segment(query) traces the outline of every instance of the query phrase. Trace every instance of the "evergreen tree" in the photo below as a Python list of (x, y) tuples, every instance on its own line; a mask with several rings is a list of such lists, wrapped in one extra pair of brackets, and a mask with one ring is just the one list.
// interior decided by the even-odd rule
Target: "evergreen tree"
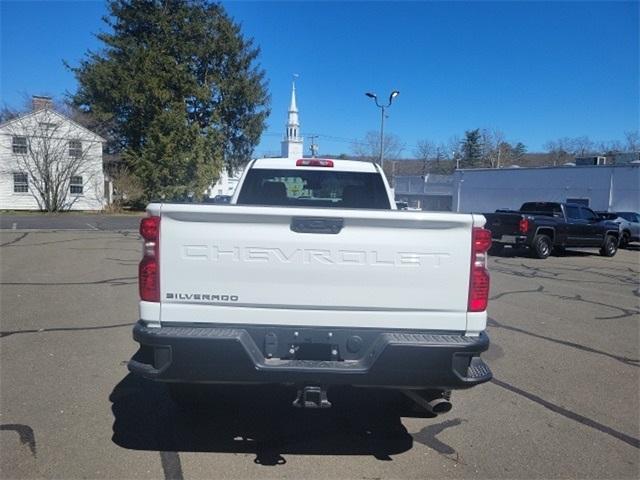
[(73, 69), (80, 87), (72, 99), (72, 103), (110, 129), (110, 136), (128, 164), (129, 169), (137, 175), (144, 186), (147, 200), (155, 197), (176, 198), (192, 193), (198, 198), (216, 178), (223, 167), (232, 171), (249, 159), (265, 126), (269, 101), (264, 72), (256, 62), (260, 50), (242, 36), (239, 26), (233, 22), (220, 5), (203, 0), (110, 0), (109, 6), (110, 15), (104, 19), (111, 31), (97, 35), (105, 47), (100, 52), (88, 52), (86, 58)]
[(465, 138), (461, 143), (462, 156), (461, 167), (466, 168), (480, 167), (483, 166), (482, 158), (483, 156), (480, 128), (473, 130), (465, 131)]
[(520, 161), (523, 157), (527, 150), (525, 145), (523, 143), (519, 142), (512, 148), (512, 153), (511, 155), (514, 162), (516, 162)]

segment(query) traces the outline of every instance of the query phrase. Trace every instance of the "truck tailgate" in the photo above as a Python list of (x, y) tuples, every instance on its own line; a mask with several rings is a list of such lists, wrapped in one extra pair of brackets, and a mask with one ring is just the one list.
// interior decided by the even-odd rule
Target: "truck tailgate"
[(486, 224), (485, 228), (489, 229), (492, 233), (492, 238), (499, 240), (504, 235), (516, 235), (520, 234), (519, 227), (522, 216), (520, 213), (508, 213), (504, 212), (502, 213), (496, 213), (484, 214), (486, 220)]
[(466, 326), (472, 226), (473, 216), (445, 213), (202, 205), (180, 205), (164, 204), (149, 211), (161, 215), (160, 252), (161, 298), (160, 321), (176, 323), (269, 324), (311, 326), (358, 326), (465, 331)]

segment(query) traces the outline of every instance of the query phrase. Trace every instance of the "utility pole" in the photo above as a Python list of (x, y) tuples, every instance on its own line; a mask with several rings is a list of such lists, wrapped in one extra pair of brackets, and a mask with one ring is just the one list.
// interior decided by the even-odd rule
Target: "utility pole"
[(318, 151), (319, 146), (315, 143), (315, 139), (318, 138), (318, 135), (310, 135), (309, 137), (311, 140), (310, 150), (311, 152), (312, 158), (316, 158)]

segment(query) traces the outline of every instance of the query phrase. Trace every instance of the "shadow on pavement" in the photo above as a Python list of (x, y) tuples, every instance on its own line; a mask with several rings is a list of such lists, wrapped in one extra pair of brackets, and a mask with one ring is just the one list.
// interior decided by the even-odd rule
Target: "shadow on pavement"
[[(529, 250), (525, 248), (505, 248), (501, 250), (490, 250), (489, 255), (493, 257), (509, 258), (522, 257), (535, 258)], [(600, 256), (597, 247), (593, 247), (593, 251), (573, 250), (555, 250), (552, 252), (552, 256), (559, 257), (579, 257)]]
[(525, 256), (529, 256), (528, 250), (521, 248), (513, 248), (509, 247), (499, 248), (493, 247), (488, 252), (489, 256), (494, 257), (508, 258)]
[(352, 389), (330, 390), (329, 395), (333, 408), (320, 410), (301, 410), (290, 406), (296, 392), (292, 389), (276, 386), (236, 387), (207, 387), (205, 398), (195, 409), (180, 408), (171, 400), (165, 385), (147, 381), (129, 373), (114, 389), (110, 397), (114, 419), (112, 441), (120, 446), (129, 449), (168, 452), (222, 452), (255, 454), (255, 464), (276, 465), (287, 463), (283, 455), (290, 454), (335, 455), (371, 455), (381, 460), (391, 460), (390, 455), (402, 453), (412, 448), (413, 440), (400, 421), (401, 405), (405, 405), (403, 395), (392, 392)]
[(554, 251), (553, 256), (564, 257), (583, 257), (596, 256), (600, 256), (599, 252), (597, 247), (592, 247), (595, 248), (591, 251), (566, 250), (559, 252)]

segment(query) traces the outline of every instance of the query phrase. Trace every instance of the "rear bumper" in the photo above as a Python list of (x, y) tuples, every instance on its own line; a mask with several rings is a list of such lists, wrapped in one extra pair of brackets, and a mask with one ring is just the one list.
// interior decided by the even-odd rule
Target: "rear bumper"
[(492, 243), (498, 243), (506, 245), (523, 246), (528, 245), (528, 237), (524, 235), (500, 235), (502, 236), (492, 238)]
[[(349, 385), (370, 387), (464, 389), (490, 380), (493, 375), (479, 355), (489, 347), (489, 338), (484, 332), (477, 337), (468, 337), (460, 334), (428, 331), (383, 331), (375, 329), (260, 327), (243, 325), (205, 326), (164, 326), (160, 328), (149, 328), (139, 321), (133, 329), (133, 337), (141, 346), (128, 365), (130, 371), (149, 379), (168, 382), (235, 383), (269, 383), (303, 385)], [(326, 345), (328, 358), (320, 353)], [(298, 358), (303, 350), (311, 353)]]

